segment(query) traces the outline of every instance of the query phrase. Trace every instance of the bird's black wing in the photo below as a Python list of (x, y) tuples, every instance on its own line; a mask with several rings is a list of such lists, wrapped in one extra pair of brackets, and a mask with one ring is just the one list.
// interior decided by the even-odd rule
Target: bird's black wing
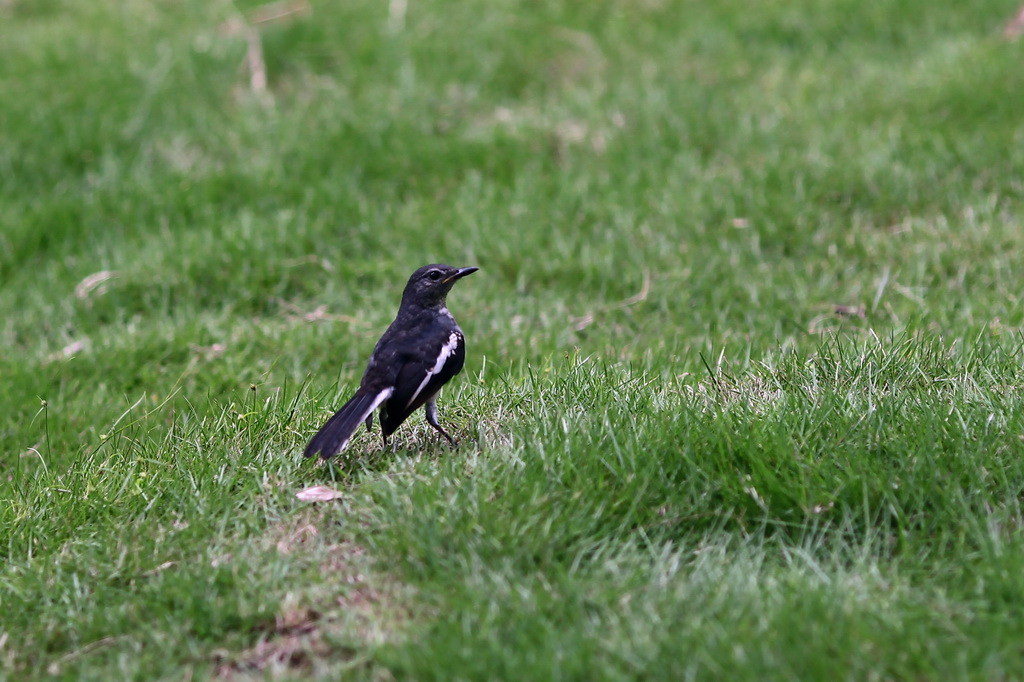
[(394, 385), (394, 391), (387, 400), (381, 413), (381, 424), (385, 435), (390, 435), (405, 419), (429, 400), (452, 378), (462, 370), (465, 360), (465, 341), (461, 331), (453, 329), (445, 336), (440, 336), (436, 342), (423, 344), (405, 357)]

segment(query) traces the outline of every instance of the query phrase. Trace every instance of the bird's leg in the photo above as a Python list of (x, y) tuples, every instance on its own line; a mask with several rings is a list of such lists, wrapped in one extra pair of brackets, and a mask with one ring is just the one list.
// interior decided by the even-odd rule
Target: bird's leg
[[(383, 443), (383, 449), (387, 449), (389, 442), (388, 433), (384, 427), (383, 418), (382, 414), (381, 421), (381, 431)], [(392, 453), (396, 452), (397, 448), (397, 439), (391, 441), (391, 451)]]
[(457, 445), (453, 438), (439, 425), (437, 418), (436, 401), (436, 397), (428, 401), (425, 406), (426, 419), (429, 424), (443, 436), (447, 439), (452, 448), (457, 447)]
[[(382, 427), (381, 433), (382, 432), (383, 446), (384, 450), (388, 448), (389, 441), (388, 436)], [(391, 441), (391, 446), (390, 451), (393, 453), (397, 451), (397, 447), (398, 443), (397, 439)]]
[[(389, 433), (385, 426), (385, 421), (387, 414), (387, 401), (381, 407), (378, 415), (380, 424), (383, 444), (383, 449), (387, 449), (389, 441), (388, 437)], [(392, 446), (392, 452), (394, 452), (398, 443), (396, 440)], [(368, 416), (368, 424), (370, 418)]]
[(365, 421), (365, 425), (368, 432), (372, 432), (373, 414), (372, 411), (367, 417)]

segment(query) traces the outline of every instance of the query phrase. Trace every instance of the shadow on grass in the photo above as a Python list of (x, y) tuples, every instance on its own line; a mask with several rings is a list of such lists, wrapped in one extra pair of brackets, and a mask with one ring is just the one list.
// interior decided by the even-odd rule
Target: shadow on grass
[(477, 449), (480, 443), (468, 436), (457, 440), (458, 446), (452, 447), (442, 440), (432, 438), (431, 434), (410, 434), (392, 441), (395, 445), (382, 446), (376, 438), (373, 443), (364, 443), (357, 447), (351, 447), (326, 461), (311, 458), (299, 461), (299, 470), (305, 482), (312, 481), (337, 485), (353, 485), (365, 477), (375, 477), (391, 469), (396, 462), (404, 458), (426, 458), (436, 460), (449, 456), (457, 456), (461, 451)]

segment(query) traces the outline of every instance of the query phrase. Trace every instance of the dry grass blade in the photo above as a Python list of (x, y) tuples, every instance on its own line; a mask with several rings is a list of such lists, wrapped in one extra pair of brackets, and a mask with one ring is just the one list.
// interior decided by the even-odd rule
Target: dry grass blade
[(308, 17), (312, 11), (311, 5), (305, 0), (283, 0), (260, 6), (246, 14), (251, 24), (256, 25), (293, 20)]
[(1021, 6), (1011, 19), (1004, 25), (1003, 35), (1006, 39), (1015, 40), (1024, 32), (1024, 6)]
[(643, 279), (640, 291), (634, 295), (615, 303), (604, 306), (597, 311), (579, 317), (573, 318), (573, 327), (574, 331), (582, 331), (592, 324), (599, 313), (614, 310), (627, 308), (643, 301), (649, 296), (651, 284), (650, 270), (644, 269), (643, 274)]
[(221, 28), (223, 34), (231, 36), (242, 35), (246, 41), (247, 47), (243, 64), (249, 75), (249, 89), (258, 95), (268, 96), (268, 78), (259, 26), (271, 23), (278, 23), (308, 16), (311, 12), (311, 5), (305, 0), (283, 0), (258, 7), (242, 16), (235, 16), (224, 23)]
[(350, 324), (359, 323), (358, 319), (350, 316), (330, 314), (326, 312), (327, 308), (326, 305), (320, 305), (312, 311), (306, 311), (291, 303), (278, 297), (275, 301), (284, 308), (294, 317), (300, 318), (308, 322), (312, 322), (324, 320), (345, 322)]
[(82, 279), (75, 288), (75, 296), (79, 299), (86, 299), (92, 294), (101, 295), (106, 292), (106, 288), (103, 284), (119, 275), (117, 271), (103, 270), (92, 274)]
[(101, 648), (114, 644), (119, 641), (128, 638), (124, 635), (106, 637), (89, 643), (81, 647), (62, 656), (47, 666), (47, 672), (51, 675), (58, 675), (61, 671), (61, 666), (78, 658), (89, 654)]
[(80, 339), (72, 342), (63, 347), (62, 349), (47, 356), (47, 362), (53, 362), (59, 360), (71, 358), (88, 347), (89, 343), (87, 339)]

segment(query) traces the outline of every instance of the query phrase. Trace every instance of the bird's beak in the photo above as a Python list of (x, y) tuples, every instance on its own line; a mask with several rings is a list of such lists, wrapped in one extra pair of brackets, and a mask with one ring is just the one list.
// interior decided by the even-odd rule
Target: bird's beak
[(461, 278), (470, 274), (477, 271), (480, 268), (470, 266), (472, 267), (467, 267), (461, 268), (456, 272), (452, 275), (445, 279), (442, 283), (448, 283)]

